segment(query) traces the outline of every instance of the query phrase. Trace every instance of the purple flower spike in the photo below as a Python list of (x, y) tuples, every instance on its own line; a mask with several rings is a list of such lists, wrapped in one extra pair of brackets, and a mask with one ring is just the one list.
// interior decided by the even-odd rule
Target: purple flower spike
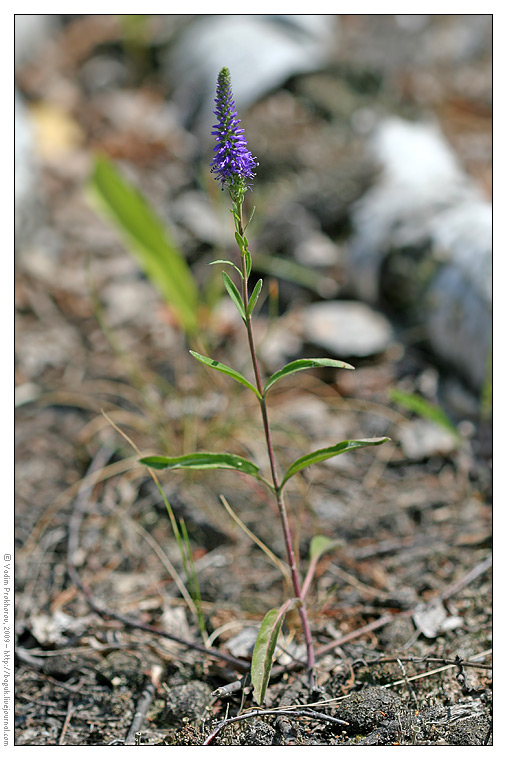
[(244, 130), (237, 127), (241, 120), (237, 117), (232, 92), (229, 68), (223, 67), (219, 73), (217, 83), (216, 109), (214, 113), (218, 118), (218, 122), (214, 127), (212, 133), (217, 144), (214, 149), (215, 156), (210, 165), (215, 178), (221, 181), (223, 187), (227, 185), (233, 199), (241, 202), (247, 188), (251, 187), (251, 183), (255, 175), (253, 170), (258, 164), (247, 147), (247, 142), (244, 136)]

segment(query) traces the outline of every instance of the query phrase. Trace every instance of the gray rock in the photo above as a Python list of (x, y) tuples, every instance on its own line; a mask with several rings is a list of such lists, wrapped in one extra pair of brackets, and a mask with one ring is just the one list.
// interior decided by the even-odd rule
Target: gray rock
[(34, 58), (44, 47), (60, 26), (60, 21), (58, 15), (54, 14), (16, 14), (15, 19), (15, 62), (16, 66)]
[(388, 119), (381, 124), (373, 138), (371, 146), (374, 159), (380, 168), (379, 179), (357, 204), (353, 212), (354, 234), (349, 244), (347, 268), (351, 283), (360, 297), (375, 304), (381, 295), (425, 326), (427, 337), (436, 355), (453, 366), (479, 391), (485, 379), (491, 342), (492, 290), (492, 260), (491, 249), (492, 215), (491, 205), (460, 167), (457, 160), (436, 126), (406, 122), (399, 119)]
[(448, 744), (454, 746), (477, 746), (492, 745), (491, 719), (485, 715), (479, 715), (462, 720), (457, 723), (450, 731), (447, 738)]
[(389, 647), (402, 647), (410, 641), (414, 634), (414, 627), (412, 621), (408, 618), (400, 616), (396, 616), (392, 622), (387, 624), (379, 633), (379, 638), (382, 643)]
[(35, 140), (27, 109), (21, 96), (16, 90), (15, 95), (15, 231), (16, 249), (21, 250), (28, 244), (33, 237), (43, 217), (43, 205), (38, 190), (40, 185), (38, 164), (35, 153)]
[(225, 247), (230, 237), (227, 226), (212, 207), (208, 199), (204, 194), (199, 192), (189, 191), (181, 195), (174, 203), (172, 212), (176, 221), (190, 231), (198, 241), (202, 241), (218, 247)]
[(428, 638), (436, 638), (438, 634), (459, 627), (463, 624), (463, 619), (457, 616), (449, 616), (441, 600), (437, 598), (424, 605), (424, 603), (417, 605), (413, 615), (413, 619), (416, 626), (421, 633)]
[(227, 641), (227, 649), (232, 655), (239, 658), (251, 656), (256, 642), (259, 631), (259, 627), (245, 627), (236, 635)]
[(294, 258), (300, 263), (312, 267), (330, 267), (334, 266), (340, 261), (341, 255), (340, 249), (333, 242), (329, 237), (322, 233), (317, 231), (312, 234), (297, 244), (294, 249)]
[(336, 711), (336, 717), (348, 721), (349, 725), (347, 729), (348, 733), (368, 733), (381, 724), (389, 720), (393, 720), (404, 711), (401, 700), (395, 693), (380, 687), (371, 687), (353, 694), (339, 704)]
[(214, 118), (208, 104), (213, 101), (218, 72), (225, 64), (230, 69), (236, 106), (240, 112), (296, 74), (316, 70), (328, 60), (333, 41), (336, 16), (316, 15), (252, 15), (221, 14), (217, 15), (200, 15), (183, 30), (176, 44), (167, 56), (166, 65), (171, 82), (178, 82), (173, 96), (187, 121), (193, 121), (196, 130), (208, 134)]
[(165, 709), (163, 714), (163, 718), (166, 722), (176, 725), (183, 723), (185, 718), (191, 721), (197, 721), (201, 719), (205, 711), (211, 700), (211, 689), (204, 682), (198, 681), (190, 681), (183, 685), (174, 687), (169, 690), (166, 697)]
[(304, 311), (303, 329), (305, 338), (308, 342), (320, 347), (338, 358), (371, 356), (387, 349), (392, 339), (392, 330), (389, 322), (384, 316), (367, 305), (356, 301), (330, 301), (310, 305)]
[(415, 419), (403, 423), (399, 427), (398, 435), (403, 453), (410, 459), (416, 461), (421, 461), (433, 455), (442, 455), (449, 454), (455, 450), (457, 446), (457, 438), (452, 433), (441, 426), (431, 421), (423, 419)]
[(276, 731), (272, 726), (261, 720), (257, 720), (254, 722), (249, 724), (239, 733), (238, 738), (241, 745), (268, 746), (272, 746)]

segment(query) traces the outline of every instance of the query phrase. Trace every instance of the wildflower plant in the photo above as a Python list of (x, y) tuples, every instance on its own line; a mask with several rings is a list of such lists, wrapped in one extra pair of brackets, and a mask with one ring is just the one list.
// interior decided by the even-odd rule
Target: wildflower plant
[(225, 289), (234, 303), (245, 326), (253, 371), (253, 383), (238, 371), (212, 358), (190, 351), (199, 362), (228, 376), (249, 389), (257, 398), (262, 420), (270, 470), (269, 476), (265, 476), (254, 462), (231, 453), (197, 452), (176, 457), (148, 456), (139, 461), (154, 469), (227, 469), (239, 471), (259, 480), (275, 499), (280, 519), (292, 587), (292, 596), (283, 603), (281, 607), (267, 612), (261, 625), (252, 657), (251, 675), (255, 699), (259, 705), (264, 701), (277, 640), (286, 614), (291, 607), (297, 607), (306, 647), (308, 683), (311, 690), (314, 684), (315, 654), (306, 603), (306, 598), (319, 557), (333, 546), (333, 541), (323, 536), (315, 536), (310, 543), (310, 560), (305, 578), (301, 581), (300, 564), (295, 550), (285, 493), (287, 484), (292, 477), (305, 468), (351, 450), (380, 444), (389, 439), (384, 437), (342, 441), (334, 445), (311, 452), (295, 460), (282, 475), (279, 469), (269, 421), (267, 399), (270, 389), (279, 381), (298, 371), (321, 367), (354, 370), (351, 365), (341, 360), (328, 358), (308, 358), (292, 361), (267, 378), (263, 377), (255, 343), (252, 323), (255, 309), (262, 287), (260, 278), (251, 289), (252, 256), (245, 232), (250, 220), (245, 224), (243, 214), (244, 194), (252, 187), (257, 161), (250, 151), (234, 104), (229, 70), (223, 67), (218, 76), (214, 113), (218, 120), (212, 131), (215, 140), (214, 157), (210, 165), (213, 174), (230, 196), (236, 241), (239, 249), (239, 266), (229, 260), (220, 260), (212, 263), (227, 264), (234, 268), (239, 288), (226, 271), (222, 272)]

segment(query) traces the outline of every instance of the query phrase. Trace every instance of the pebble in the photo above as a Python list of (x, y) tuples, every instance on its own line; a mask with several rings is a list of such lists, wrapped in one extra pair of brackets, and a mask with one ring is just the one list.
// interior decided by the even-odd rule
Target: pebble
[(358, 301), (330, 301), (310, 305), (304, 310), (303, 329), (305, 338), (308, 342), (320, 347), (338, 358), (371, 356), (385, 351), (391, 343), (393, 335), (391, 325), (384, 316), (367, 305)]
[(459, 627), (463, 624), (463, 619), (458, 616), (453, 616), (448, 614), (441, 600), (437, 598), (426, 604), (422, 603), (417, 606), (413, 615), (413, 619), (416, 626), (426, 638), (436, 638), (441, 633)]
[(404, 423), (399, 427), (398, 436), (401, 447), (405, 456), (414, 461), (421, 461), (433, 455), (444, 455), (449, 454), (455, 450), (457, 446), (457, 438), (452, 433), (441, 426), (431, 421), (423, 419), (416, 419)]
[(336, 717), (349, 722), (348, 732), (368, 733), (385, 721), (395, 719), (397, 715), (402, 712), (402, 703), (400, 698), (394, 693), (380, 687), (370, 687), (352, 695), (337, 706)]
[(241, 658), (245, 658), (251, 656), (256, 642), (259, 631), (259, 627), (245, 627), (236, 635), (227, 641), (227, 649), (234, 657)]
[(200, 720), (207, 707), (211, 700), (211, 688), (201, 681), (194, 680), (180, 686), (176, 686), (170, 689), (167, 694), (165, 708), (163, 716), (164, 720), (173, 724), (182, 724), (186, 718), (191, 721)]

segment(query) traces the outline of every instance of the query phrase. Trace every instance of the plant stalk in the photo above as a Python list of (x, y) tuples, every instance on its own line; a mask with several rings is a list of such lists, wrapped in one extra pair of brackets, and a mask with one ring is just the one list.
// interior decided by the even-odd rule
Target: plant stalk
[[(257, 389), (261, 397), (259, 400), (274, 490), (283, 530), (284, 539), (295, 597), (297, 601), (307, 652), (307, 669), (310, 690), (314, 688), (314, 668), (315, 660), (313, 643), (304, 596), (302, 592), (287, 511), (278, 475), (265, 398), (263, 392), (263, 386), (255, 344), (252, 326), (251, 315), (247, 315), (245, 321), (251, 357)], [(248, 276), (245, 256), (241, 251), (242, 279), (242, 297), (246, 314), (248, 302)], [(236, 220), (237, 230), (243, 239), (244, 233), (242, 218), (242, 204), (237, 204), (236, 209), (238, 213)]]

